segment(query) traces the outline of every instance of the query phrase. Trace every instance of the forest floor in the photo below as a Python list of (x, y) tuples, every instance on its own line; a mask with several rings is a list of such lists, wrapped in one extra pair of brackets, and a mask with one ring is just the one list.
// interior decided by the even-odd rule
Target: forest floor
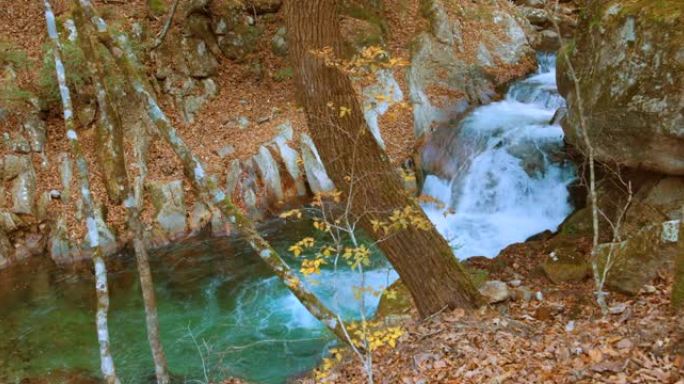
[[(684, 335), (684, 320), (675, 316), (669, 307), (672, 284), (671, 272), (663, 271), (652, 286), (646, 286), (638, 296), (630, 297), (614, 294), (610, 296), (610, 314), (603, 317), (593, 301), (593, 286), (591, 278), (579, 283), (553, 285), (535, 268), (546, 255), (530, 255), (524, 246), (510, 246), (497, 259), (466, 262), (469, 266), (487, 270), (489, 279), (497, 279), (513, 285), (522, 284), (533, 294), (530, 300), (519, 299), (485, 307), (470, 313), (461, 310), (445, 311), (421, 321), (413, 308), (409, 313), (410, 317), (402, 325), (406, 331), (395, 348), (386, 347), (374, 353), (374, 378), (376, 383), (400, 384), (442, 383), (684, 383), (684, 351), (674, 352), (673, 347)], [(347, 356), (328, 373), (326, 383), (367, 383), (359, 361)], [(299, 383), (313, 383), (312, 379), (298, 379)]]
[[(373, 352), (374, 383), (401, 384), (443, 383), (447, 384), (476, 383), (656, 383), (684, 384), (684, 351), (673, 348), (684, 336), (684, 320), (675, 316), (669, 307), (672, 284), (671, 272), (662, 271), (652, 286), (646, 286), (638, 296), (630, 297), (614, 294), (610, 296), (610, 313), (603, 317), (592, 299), (593, 286), (591, 279), (571, 284), (552, 285), (535, 267), (546, 254), (529, 255), (524, 244), (508, 247), (497, 259), (466, 261), (468, 266), (487, 270), (489, 278), (527, 287), (532, 294), (531, 300), (519, 299), (483, 307), (472, 312), (457, 309), (442, 312), (420, 321), (414, 308), (408, 309), (401, 324), (404, 332), (395, 348), (385, 347)], [(294, 379), (295, 383), (368, 383), (359, 361), (349, 352), (342, 352), (339, 362), (325, 374), (325, 379), (316, 381), (309, 377)], [(223, 384), (241, 383), (237, 379)]]

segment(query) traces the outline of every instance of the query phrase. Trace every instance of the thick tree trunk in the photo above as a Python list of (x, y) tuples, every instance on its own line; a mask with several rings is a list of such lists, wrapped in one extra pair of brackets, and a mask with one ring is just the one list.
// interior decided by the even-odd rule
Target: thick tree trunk
[(99, 244), (99, 236), (95, 214), (95, 207), (89, 185), (89, 175), (87, 163), (82, 153), (75, 129), (72, 103), (69, 89), (66, 82), (66, 76), (63, 63), (61, 58), (59, 38), (54, 14), (48, 0), (44, 0), (45, 14), (48, 32), (52, 45), (56, 71), (63, 107), (63, 112), (68, 140), (72, 154), (76, 161), (83, 204), (85, 209), (88, 235), (90, 244), (93, 249), (92, 259), (94, 263), (97, 301), (96, 324), (100, 353), (101, 365), (101, 371), (107, 384), (121, 384), (116, 374), (113, 359), (111, 354), (108, 324), (109, 297), (106, 265)]
[[(681, 252), (677, 257), (675, 263), (675, 280), (673, 288), (672, 297), (672, 304), (675, 309), (680, 311), (684, 311), (684, 252)], [(680, 224), (684, 226), (684, 223)]]
[[(678, 331), (679, 338), (678, 343), (675, 349), (675, 352), (684, 358), (684, 252), (681, 252), (677, 257), (675, 263), (675, 278), (672, 295), (672, 305), (675, 311), (679, 314), (678, 319)], [(680, 231), (681, 234), (684, 231)]]
[[(87, 62), (90, 75), (95, 88), (100, 115), (100, 134), (107, 139), (105, 148), (99, 148), (121, 159), (102, 158), (101, 161), (111, 161), (117, 163), (117, 168), (121, 174), (116, 183), (119, 195), (127, 197), (124, 204), (127, 209), (129, 228), (133, 235), (133, 242), (145, 310), (147, 334), (153, 358), (157, 383), (162, 384), (168, 384), (170, 380), (168, 372), (168, 366), (161, 341), (154, 287), (147, 251), (144, 246), (143, 224), (140, 220), (139, 208), (140, 204), (131, 190), (126, 169), (126, 165), (123, 159), (123, 129), (120, 116), (112, 103), (111, 92), (108, 88), (105, 80), (105, 72), (100, 59), (96, 53), (96, 43), (91, 33), (92, 28), (88, 28), (82, 13), (77, 10), (75, 13), (76, 27), (80, 34), (80, 44)], [(140, 164), (135, 164), (134, 169), (141, 169)]]
[[(342, 44), (336, 0), (288, 0), (286, 8), (290, 55), (295, 74), (299, 103), (304, 107), (311, 135), (320, 153), (329, 174), (338, 189), (351, 195), (352, 211), (367, 232), (373, 233), (371, 220), (386, 220), (393, 210), (411, 206), (423, 212), (407, 194), (384, 152), (370, 134), (350, 78), (335, 66), (326, 65), (325, 60), (312, 52), (331, 47), (336, 59), (342, 58)], [(409, 290), (421, 315), (427, 316), (447, 307), (473, 308), (481, 302), (480, 296), (467, 274), (457, 261), (448, 243), (432, 226), (428, 231), (410, 228), (378, 244)], [(343, 109), (349, 109), (351, 113), (339, 113)]]
[(177, 133), (170, 121), (160, 108), (153, 93), (149, 90), (147, 84), (135, 65), (135, 56), (123, 38), (115, 38), (110, 34), (104, 21), (98, 16), (89, 0), (74, 0), (75, 5), (91, 20), (96, 21), (100, 40), (110, 51), (137, 95), (144, 103), (150, 119), (155, 123), (160, 133), (181, 161), (186, 175), (192, 184), (198, 199), (210, 207), (217, 206), (223, 215), (233, 223), (259, 256), (284, 283), (313, 316), (317, 318), (333, 332), (342, 342), (347, 342), (340, 318), (326, 307), (302, 282), (296, 274), (270, 245), (258, 232), (251, 221), (243, 215), (241, 211), (235, 207), (228, 196), (219, 190), (212, 178), (207, 175), (201, 163)]

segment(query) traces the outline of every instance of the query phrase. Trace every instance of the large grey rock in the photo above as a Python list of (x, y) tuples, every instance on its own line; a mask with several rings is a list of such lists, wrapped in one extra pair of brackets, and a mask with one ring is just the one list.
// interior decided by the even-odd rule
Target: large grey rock
[(51, 231), (49, 235), (48, 244), (48, 249), (52, 260), (59, 264), (66, 264), (72, 262), (72, 245), (68, 236), (65, 217), (60, 214), (51, 227)]
[(284, 201), (282, 185), (279, 168), (270, 151), (265, 146), (261, 146), (257, 154), (253, 158), (257, 168), (268, 199), (275, 203)]
[(306, 186), (304, 182), (304, 175), (298, 163), (299, 157), (298, 153), (288, 145), (287, 140), (285, 136), (278, 136), (275, 141), (276, 147), (285, 166), (287, 172), (294, 184), (297, 196), (302, 196), (306, 195)]
[(0, 229), (6, 233), (10, 233), (18, 229), (22, 223), (20, 218), (15, 214), (9, 211), (1, 210), (0, 213)]
[(281, 27), (275, 33), (271, 40), (271, 49), (276, 55), (285, 57), (288, 53), (287, 37), (286, 35), (287, 33), (285, 28)]
[(11, 194), (12, 198), (12, 212), (18, 214), (24, 214), (28, 215), (33, 213), (34, 209), (34, 200), (36, 189), (36, 177), (34, 168), (30, 157), (24, 156), (19, 157), (10, 155), (5, 157), (4, 166), (4, 174), (5, 178), (12, 178)]
[(182, 181), (177, 180), (166, 183), (154, 181), (148, 182), (148, 187), (155, 212), (155, 225), (161, 230), (163, 235), (172, 240), (183, 237), (187, 232), (186, 211), (184, 193)]
[(369, 128), (374, 138), (381, 148), (385, 149), (385, 144), (380, 131), (379, 122), (379, 118), (383, 115), (394, 105), (403, 101), (404, 97), (403, 93), (398, 83), (390, 70), (381, 70), (376, 72), (376, 79), (375, 83), (363, 89), (364, 115)]
[[(423, 7), (428, 12), (429, 32), (420, 33), (415, 42), (408, 77), (411, 101), (414, 105), (414, 120), (416, 137), (432, 131), (433, 124), (442, 124), (458, 118), (471, 106), (491, 102), (497, 95), (497, 88), (509, 81), (534, 69), (534, 52), (528, 42), (526, 33), (532, 30), (529, 23), (510, 2), (502, 0), (486, 2), (462, 2), (455, 6), (442, 0), (423, 1)], [(469, 30), (468, 39), (462, 38), (465, 30)]]
[(189, 220), (189, 228), (191, 232), (191, 235), (196, 235), (199, 233), (211, 222), (212, 214), (205, 204), (196, 201), (190, 213)]
[[(583, 10), (576, 38), (570, 49), (570, 58), (578, 78), (589, 134), (598, 161), (616, 162), (624, 166), (644, 169), (672, 175), (684, 175), (684, 29), (680, 27), (684, 22), (684, 3), (677, 0), (669, 0), (656, 3), (645, 1), (612, 0), (593, 2)], [(578, 147), (583, 148), (580, 126), (579, 103), (570, 74), (569, 67), (561, 55), (557, 74), (560, 93), (567, 99), (569, 113), (563, 124), (567, 140)]]
[(226, 180), (226, 191), (227, 195), (232, 197), (238, 184), (242, 171), (239, 159), (235, 159), (231, 161), (228, 171)]
[(203, 39), (198, 37), (185, 37), (181, 39), (181, 47), (187, 66), (187, 75), (196, 78), (206, 78), (215, 75), (218, 67), (218, 63), (215, 57), (210, 51), (209, 43)]
[(28, 161), (29, 161), (28, 157), (24, 156), (11, 155), (7, 155), (2, 158), (2, 180), (7, 181), (11, 180), (15, 178), (20, 174), (26, 171), (29, 166)]
[(485, 282), (483, 286), (479, 290), (480, 294), (485, 297), (488, 303), (491, 304), (499, 303), (507, 300), (510, 298), (511, 294), (506, 283), (496, 280)]
[(28, 142), (30, 146), (32, 151), (37, 152), (42, 152), (43, 150), (46, 139), (46, 123), (35, 114), (30, 114), (24, 122), (23, 121), (22, 127), (28, 139)]
[(3, 141), (6, 148), (10, 151), (21, 154), (26, 154), (30, 153), (31, 149), (28, 141), (21, 132), (14, 132), (10, 134), (6, 132), (3, 135)]
[(302, 134), (300, 140), (301, 140), (301, 144), (300, 148), (307, 181), (311, 190), (314, 194), (317, 193), (331, 192), (336, 188), (330, 179), (318, 153), (317, 149), (313, 141), (308, 134)]

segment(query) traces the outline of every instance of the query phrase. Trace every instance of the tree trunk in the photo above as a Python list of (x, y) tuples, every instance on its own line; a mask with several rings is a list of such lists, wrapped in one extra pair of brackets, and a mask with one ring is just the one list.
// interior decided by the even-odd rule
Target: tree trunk
[(96, 320), (97, 334), (99, 345), (101, 364), (101, 371), (107, 384), (121, 384), (116, 374), (112, 355), (110, 349), (110, 342), (108, 324), (109, 297), (106, 265), (99, 244), (99, 236), (95, 214), (95, 208), (89, 185), (89, 175), (87, 163), (82, 153), (75, 129), (72, 103), (61, 56), (59, 38), (54, 14), (48, 0), (44, 0), (45, 14), (48, 33), (52, 45), (56, 71), (63, 107), (63, 114), (66, 128), (66, 132), (71, 151), (76, 161), (83, 204), (86, 215), (88, 238), (93, 251), (92, 259), (94, 263), (97, 301)]
[(243, 215), (241, 211), (234, 206), (229, 197), (218, 188), (212, 178), (206, 174), (204, 168), (199, 160), (178, 134), (171, 122), (160, 108), (153, 93), (149, 90), (147, 84), (135, 64), (135, 56), (123, 38), (115, 38), (108, 32), (106, 24), (97, 15), (90, 0), (74, 0), (75, 5), (91, 20), (98, 20), (97, 28), (100, 40), (110, 51), (138, 97), (142, 100), (150, 118), (155, 124), (163, 137), (183, 164), (184, 171), (194, 188), (197, 198), (209, 207), (218, 207), (223, 215), (231, 221), (245, 238), (256, 253), (285, 284), (310, 313), (324, 324), (343, 342), (348, 342), (339, 317), (324, 305), (309, 289), (281, 257), (258, 232), (251, 221)]
[[(679, 315), (677, 318), (678, 322), (678, 331), (679, 339), (675, 348), (675, 353), (676, 353), (684, 358), (684, 252), (680, 252), (675, 261), (675, 278), (672, 295), (672, 305), (674, 309)], [(684, 232), (680, 230), (680, 233)], [(680, 241), (684, 241), (681, 238)]]
[[(684, 251), (680, 251), (675, 260), (675, 278), (672, 293), (672, 307), (678, 315), (676, 321), (675, 328), (676, 326), (675, 332), (678, 336), (678, 338), (675, 342), (674, 352), (682, 358), (684, 359)], [(684, 227), (680, 230), (680, 242), (684, 241), (681, 237), (684, 232)], [(684, 222), (679, 225), (684, 226)]]
[[(99, 151), (104, 150), (112, 155), (119, 156), (120, 159), (101, 158), (103, 162), (107, 160), (119, 163), (121, 175), (117, 182), (118, 192), (121, 196), (127, 197), (124, 204), (127, 209), (129, 228), (133, 235), (133, 242), (141, 286), (146, 319), (147, 333), (155, 368), (155, 372), (158, 384), (168, 384), (170, 380), (168, 373), (168, 366), (161, 341), (154, 287), (147, 251), (144, 246), (143, 236), (143, 226), (140, 220), (139, 208), (140, 204), (131, 190), (126, 169), (126, 165), (123, 159), (123, 129), (120, 116), (112, 103), (111, 92), (104, 80), (106, 76), (96, 49), (96, 42), (92, 35), (92, 28), (88, 28), (82, 13), (78, 9), (74, 12), (76, 23), (76, 27), (80, 34), (79, 39), (96, 93), (100, 116), (100, 134), (109, 139), (106, 143), (107, 148), (100, 148)], [(137, 164), (132, 168), (140, 170), (141, 166)]]
[[(342, 58), (342, 44), (336, 0), (287, 0), (286, 11), (290, 57), (295, 72), (298, 100), (305, 110), (310, 132), (331, 178), (339, 190), (346, 192), (352, 204), (351, 210), (366, 231), (373, 234), (371, 220), (385, 220), (394, 210), (412, 206), (427, 220), (415, 201), (409, 197), (386, 155), (371, 135), (350, 78), (341, 70), (325, 63), (324, 59), (311, 52), (331, 48), (336, 59)], [(381, 248), (410, 292), (421, 315), (428, 316), (447, 307), (473, 308), (480, 304), (481, 298), (468, 275), (457, 261), (447, 241), (431, 226), (429, 230), (409, 228), (379, 243)], [(340, 113), (342, 108), (349, 109), (350, 113)]]

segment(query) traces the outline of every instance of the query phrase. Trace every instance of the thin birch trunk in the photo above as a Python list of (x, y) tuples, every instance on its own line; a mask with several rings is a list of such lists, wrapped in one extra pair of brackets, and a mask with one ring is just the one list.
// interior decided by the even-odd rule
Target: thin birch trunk
[(246, 217), (216, 185), (214, 181), (207, 175), (201, 163), (179, 136), (168, 118), (160, 108), (153, 93), (149, 89), (146, 82), (135, 65), (136, 59), (124, 37), (115, 38), (109, 33), (106, 23), (97, 14), (90, 0), (73, 0), (96, 26), (100, 40), (110, 51), (136, 93), (144, 102), (150, 118), (155, 124), (164, 138), (181, 161), (186, 175), (190, 180), (200, 201), (210, 207), (217, 206), (220, 210), (246, 239), (259, 256), (285, 284), (310, 313), (330, 329), (340, 340), (347, 342), (342, 327), (335, 314), (322, 303), (302, 282), (296, 274), (282, 258), (258, 232), (251, 221)]
[[(121, 159), (125, 176), (121, 181), (122, 195), (127, 197), (123, 204), (127, 208), (129, 228), (133, 235), (133, 241), (140, 281), (146, 318), (147, 333), (155, 368), (155, 372), (158, 384), (168, 384), (170, 380), (168, 372), (168, 366), (161, 342), (157, 308), (153, 281), (147, 251), (144, 245), (144, 240), (143, 226), (140, 219), (139, 204), (129, 185), (125, 162)], [(82, 12), (75, 12), (76, 26), (81, 35), (81, 46), (88, 64), (89, 73), (95, 88), (100, 115), (100, 119), (104, 129), (113, 137), (123, 137), (123, 129), (120, 116), (112, 103), (111, 93), (105, 81), (105, 72), (97, 56), (95, 39), (89, 34)], [(116, 146), (113, 153), (123, 154), (123, 146), (121, 141), (113, 141), (111, 145)]]
[(606, 300), (607, 293), (604, 291), (603, 287), (605, 280), (601, 280), (601, 275), (598, 264), (598, 249), (600, 237), (599, 216), (598, 197), (596, 187), (595, 152), (588, 131), (588, 125), (584, 108), (584, 104), (581, 92), (580, 82), (569, 55), (558, 24), (555, 15), (558, 9), (558, 0), (556, 0), (554, 9), (549, 9), (548, 5), (545, 10), (551, 15), (550, 19), (556, 32), (559, 36), (560, 48), (558, 52), (563, 57), (573, 84), (574, 92), (577, 102), (581, 135), (583, 143), (586, 148), (589, 167), (589, 197), (591, 206), (593, 235), (592, 240), (591, 262), (596, 288), (596, 301), (604, 315), (607, 313), (608, 306)]
[(57, 77), (63, 106), (63, 112), (67, 136), (72, 154), (76, 162), (83, 203), (87, 217), (86, 221), (89, 241), (93, 251), (92, 257), (95, 271), (97, 303), (96, 323), (101, 363), (101, 371), (107, 384), (121, 384), (116, 374), (114, 363), (110, 349), (110, 342), (108, 324), (109, 297), (106, 266), (99, 243), (99, 236), (95, 216), (95, 208), (89, 186), (89, 175), (87, 163), (82, 153), (75, 129), (72, 103), (69, 89), (67, 85), (64, 67), (61, 57), (59, 39), (54, 15), (49, 0), (44, 0), (46, 23), (49, 37), (53, 45), (53, 52)]

